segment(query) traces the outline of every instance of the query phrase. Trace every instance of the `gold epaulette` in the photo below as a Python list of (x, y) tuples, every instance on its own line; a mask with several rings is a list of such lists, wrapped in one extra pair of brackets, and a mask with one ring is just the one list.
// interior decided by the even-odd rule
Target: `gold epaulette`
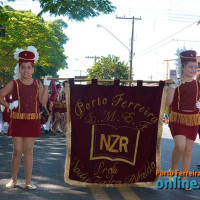
[(186, 114), (174, 112), (172, 111), (170, 115), (169, 120), (171, 122), (173, 122), (186, 125), (189, 126), (198, 126), (200, 123), (200, 117), (199, 113), (195, 114)]
[(31, 120), (35, 120), (40, 119), (40, 113), (21, 113), (12, 111), (10, 117), (12, 119), (20, 119)]

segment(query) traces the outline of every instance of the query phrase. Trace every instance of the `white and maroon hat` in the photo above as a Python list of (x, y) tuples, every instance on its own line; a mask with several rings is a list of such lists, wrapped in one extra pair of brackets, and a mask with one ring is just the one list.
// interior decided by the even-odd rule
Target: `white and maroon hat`
[(180, 53), (181, 64), (185, 64), (189, 62), (197, 62), (196, 51), (192, 50), (186, 50), (188, 51), (184, 51)]
[(24, 62), (31, 62), (33, 65), (34, 66), (36, 61), (39, 59), (39, 55), (36, 48), (34, 46), (30, 46), (26, 49), (28, 50), (20, 49), (17, 48), (15, 53), (14, 54), (14, 58), (17, 59), (19, 64), (23, 63)]

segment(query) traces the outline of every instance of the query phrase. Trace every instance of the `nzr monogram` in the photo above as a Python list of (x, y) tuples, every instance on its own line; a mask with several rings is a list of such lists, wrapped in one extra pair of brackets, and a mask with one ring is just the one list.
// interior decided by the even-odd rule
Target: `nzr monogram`
[[(90, 160), (99, 160), (106, 159), (112, 161), (119, 161), (127, 163), (133, 166), (135, 166), (136, 159), (137, 155), (137, 151), (140, 134), (140, 130), (138, 130), (136, 134), (135, 130), (129, 127), (123, 127), (115, 128), (114, 126), (106, 124), (97, 124), (92, 126), (91, 139)], [(123, 134), (126, 133), (126, 135)]]
[(101, 134), (100, 141), (100, 150), (103, 150), (105, 147), (106, 151), (108, 151), (114, 153), (123, 152), (123, 151), (127, 153), (128, 153), (128, 149), (127, 146), (129, 141), (127, 137), (118, 135), (108, 135), (106, 139), (106, 136), (103, 134)]

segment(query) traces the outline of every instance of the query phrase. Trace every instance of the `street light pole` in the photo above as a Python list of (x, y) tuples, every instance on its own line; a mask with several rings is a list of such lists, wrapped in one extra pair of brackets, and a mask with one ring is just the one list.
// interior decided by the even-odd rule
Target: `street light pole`
[(131, 50), (119, 39), (111, 32), (105, 27), (103, 25), (97, 24), (97, 27), (102, 27), (103, 28), (108, 32), (116, 39), (126, 48), (127, 48), (129, 52)]
[(80, 62), (81, 63), (86, 67), (87, 67), (82, 61), (77, 58), (75, 60)]
[(108, 32), (116, 39), (127, 49), (128, 49), (129, 53), (129, 61), (130, 65), (129, 74), (129, 78), (127, 79), (132, 80), (132, 73), (133, 57), (134, 53), (133, 55), (133, 50), (134, 34), (134, 21), (137, 20), (141, 20), (141, 16), (140, 18), (131, 17), (133, 18), (120, 17), (116, 17), (116, 18), (121, 19), (132, 19), (132, 26), (131, 41), (131, 49), (128, 47), (120, 40), (111, 32), (105, 27), (99, 24), (97, 24), (97, 27), (101, 27), (105, 29)]
[(133, 79), (132, 78), (132, 59), (133, 55), (132, 57), (133, 51), (132, 47), (131, 49), (128, 47), (119, 39), (111, 32), (105, 27), (103, 25), (97, 24), (97, 27), (102, 27), (103, 28), (108, 32), (116, 39), (127, 49), (128, 49), (129, 53), (129, 59), (130, 65), (129, 76), (129, 80)]

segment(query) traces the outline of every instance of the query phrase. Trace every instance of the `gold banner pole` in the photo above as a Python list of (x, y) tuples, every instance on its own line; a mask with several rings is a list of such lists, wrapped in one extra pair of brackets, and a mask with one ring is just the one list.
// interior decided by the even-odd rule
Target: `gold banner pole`
[[(47, 78), (47, 80), (56, 80), (54, 81), (59, 80), (63, 80), (67, 81), (70, 79), (68, 78), (55, 78), (51, 77), (53, 78)], [(115, 80), (113, 79), (98, 79), (98, 82), (112, 82)], [(74, 81), (81, 82), (87, 81), (91, 81), (93, 79), (74, 79)], [(159, 83), (159, 81), (153, 81), (147, 80), (143, 80), (143, 83)], [(120, 82), (125, 82), (129, 83), (133, 82), (137, 82), (137, 80), (120, 80)], [(174, 82), (170, 80), (164, 80), (166, 84), (173, 84)], [(45, 78), (43, 77), (39, 78), (42, 80)]]

